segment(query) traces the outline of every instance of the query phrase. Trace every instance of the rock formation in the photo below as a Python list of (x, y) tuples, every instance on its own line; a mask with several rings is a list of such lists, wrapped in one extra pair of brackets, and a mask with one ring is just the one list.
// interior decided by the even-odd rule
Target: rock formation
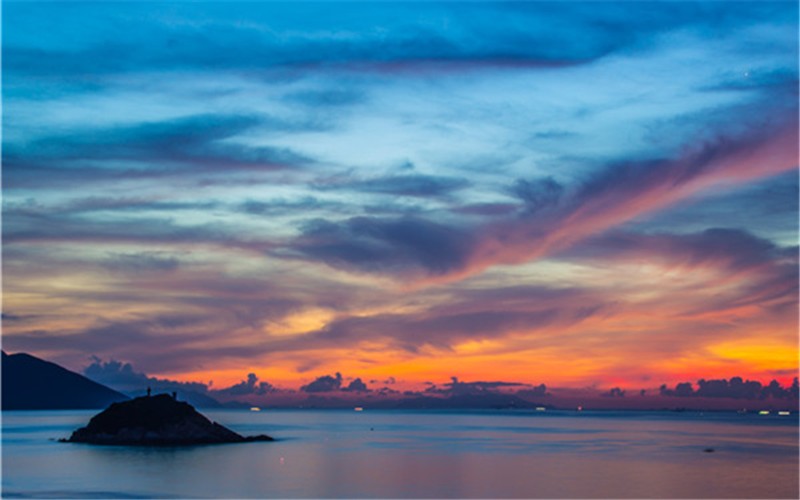
[(140, 397), (132, 400), (113, 404), (92, 418), (87, 426), (76, 430), (66, 442), (112, 445), (170, 446), (247, 442), (252, 441), (273, 441), (271, 437), (264, 435), (244, 437), (217, 423), (212, 422), (198, 412), (189, 403), (177, 401), (172, 395), (160, 394), (160, 395)]

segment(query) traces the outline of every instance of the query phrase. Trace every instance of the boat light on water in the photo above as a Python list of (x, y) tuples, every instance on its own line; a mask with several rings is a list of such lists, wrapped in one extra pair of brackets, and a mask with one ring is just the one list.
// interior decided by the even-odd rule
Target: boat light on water
[(546, 411), (546, 408), (544, 407), (536, 407), (535, 410), (538, 411)]
[(790, 411), (779, 411), (777, 415), (786, 416), (790, 415)]
[(768, 415), (771, 413), (767, 410), (761, 410), (760, 412), (759, 410), (759, 415)]
[(355, 407), (354, 410), (358, 412), (363, 411), (363, 408), (361, 407)]
[(255, 406), (250, 408), (250, 411), (254, 412), (258, 412), (262, 410), (261, 409), (260, 407), (255, 407)]

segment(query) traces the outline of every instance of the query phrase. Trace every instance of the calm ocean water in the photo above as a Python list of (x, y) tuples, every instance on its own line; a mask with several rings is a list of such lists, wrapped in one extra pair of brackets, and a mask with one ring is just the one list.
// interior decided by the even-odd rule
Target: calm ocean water
[(280, 440), (276, 442), (165, 449), (125, 447), (96, 447), (55, 442), (88, 421), (94, 411), (3, 412), (2, 497), (95, 498), (179, 497), (183, 498), (352, 497), (615, 498), (798, 498), (798, 415), (786, 417), (712, 413), (572, 412), (481, 411), (470, 412), (396, 411), (301, 411), (275, 410), (257, 412), (206, 410), (205, 415), (243, 434), (267, 433)]

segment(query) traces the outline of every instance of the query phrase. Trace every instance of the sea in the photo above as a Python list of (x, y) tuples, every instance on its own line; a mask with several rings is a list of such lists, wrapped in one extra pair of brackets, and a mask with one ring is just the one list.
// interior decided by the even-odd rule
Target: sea
[(2, 498), (798, 498), (798, 412), (787, 415), (727, 412), (653, 412), (493, 410), (479, 411), (425, 411), (369, 410), (205, 410), (206, 416), (244, 435), (267, 433), (277, 441), (169, 448), (107, 447), (57, 442), (88, 422), (94, 411), (8, 411), (2, 413)]

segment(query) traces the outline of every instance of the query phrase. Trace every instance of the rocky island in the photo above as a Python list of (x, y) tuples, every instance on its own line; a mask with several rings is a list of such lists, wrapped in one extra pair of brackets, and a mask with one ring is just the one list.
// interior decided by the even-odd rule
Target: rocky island
[(114, 403), (91, 419), (88, 425), (74, 431), (70, 438), (62, 441), (76, 443), (86, 443), (104, 445), (173, 446), (250, 442), (255, 441), (273, 441), (271, 437), (264, 435), (245, 437), (215, 422), (211, 421), (197, 411), (189, 403), (177, 401), (174, 395), (160, 394), (160, 395), (140, 397), (129, 401)]

